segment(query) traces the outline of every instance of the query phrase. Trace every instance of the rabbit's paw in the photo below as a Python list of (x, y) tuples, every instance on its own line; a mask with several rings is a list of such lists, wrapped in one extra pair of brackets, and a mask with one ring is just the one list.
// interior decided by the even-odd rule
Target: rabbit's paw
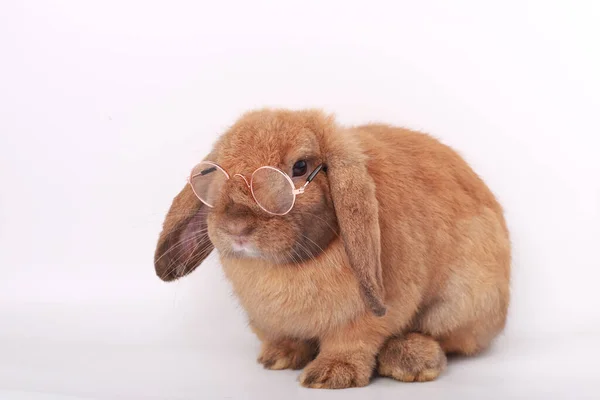
[(275, 370), (290, 369), (301, 369), (313, 359), (316, 353), (316, 345), (311, 342), (287, 339), (276, 341), (268, 341), (263, 343), (261, 351), (257, 361), (262, 364), (267, 369)]
[(430, 337), (415, 333), (411, 333), (403, 337), (394, 337), (389, 339), (381, 350), (378, 357), (378, 373), (383, 376), (387, 376), (405, 382), (421, 382), (430, 381), (436, 379), (445, 368), (447, 361), (445, 354), (437, 341)]
[(371, 366), (357, 364), (343, 358), (344, 357), (337, 358), (319, 357), (308, 365), (300, 377), (300, 383), (304, 386), (310, 388), (340, 389), (354, 387), (360, 387), (368, 385), (372, 372)]

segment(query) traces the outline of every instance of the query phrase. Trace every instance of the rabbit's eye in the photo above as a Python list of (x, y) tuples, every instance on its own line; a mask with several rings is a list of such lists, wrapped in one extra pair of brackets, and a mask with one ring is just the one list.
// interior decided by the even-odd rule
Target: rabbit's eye
[(305, 175), (307, 171), (307, 164), (305, 160), (299, 160), (294, 164), (293, 169), (293, 177), (299, 177)]

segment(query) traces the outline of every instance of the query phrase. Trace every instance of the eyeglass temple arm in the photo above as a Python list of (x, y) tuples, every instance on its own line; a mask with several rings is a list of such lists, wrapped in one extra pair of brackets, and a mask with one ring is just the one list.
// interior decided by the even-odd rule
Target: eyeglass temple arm
[(294, 194), (300, 194), (304, 193), (305, 189), (310, 182), (315, 178), (320, 171), (326, 172), (327, 171), (327, 167), (325, 164), (321, 164), (310, 173), (304, 185), (298, 189), (294, 190)]
[(187, 180), (189, 183), (191, 179), (196, 177), (200, 175), (201, 176), (203, 176), (213, 172), (217, 170), (217, 168), (215, 167), (212, 167), (205, 169), (196, 174), (192, 175), (194, 176), (189, 176), (188, 175)]
[(327, 168), (325, 164), (320, 164), (307, 178), (306, 184), (305, 185), (309, 183), (316, 177), (318, 173), (319, 173), (322, 169), (325, 173)]

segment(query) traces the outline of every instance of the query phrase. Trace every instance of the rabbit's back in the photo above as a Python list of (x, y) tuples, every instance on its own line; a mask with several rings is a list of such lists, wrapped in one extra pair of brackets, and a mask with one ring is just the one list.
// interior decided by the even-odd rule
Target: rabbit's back
[(476, 321), (487, 336), (503, 327), (509, 300), (510, 244), (502, 209), (485, 183), (454, 150), (428, 135), (403, 129), (379, 125), (367, 125), (353, 129), (354, 134), (358, 135), (369, 158), (369, 170), (376, 184), (380, 219), (383, 273), (387, 300), (393, 313), (419, 312), (415, 328), (438, 337), (448, 335), (456, 329), (463, 329), (468, 321)]

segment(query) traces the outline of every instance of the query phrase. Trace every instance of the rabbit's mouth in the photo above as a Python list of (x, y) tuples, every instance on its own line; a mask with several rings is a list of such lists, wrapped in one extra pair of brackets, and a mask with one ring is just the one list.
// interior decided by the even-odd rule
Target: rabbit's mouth
[(233, 240), (231, 246), (231, 251), (234, 256), (241, 258), (258, 258), (261, 256), (261, 252), (254, 246), (250, 243), (246, 241), (237, 241)]

